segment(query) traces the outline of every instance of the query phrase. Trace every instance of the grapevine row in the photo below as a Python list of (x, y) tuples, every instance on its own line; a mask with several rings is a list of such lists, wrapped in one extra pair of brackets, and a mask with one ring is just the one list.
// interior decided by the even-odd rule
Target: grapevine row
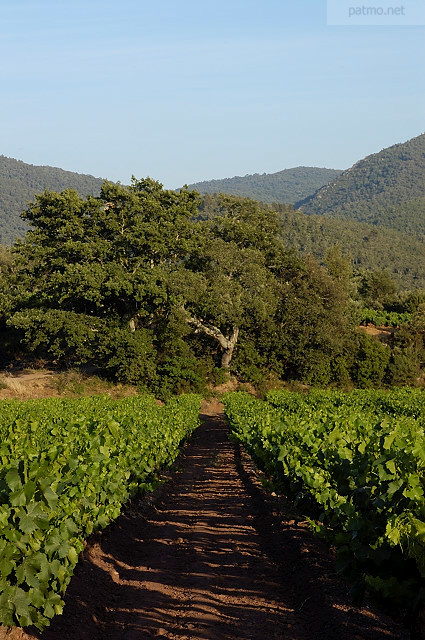
[(2, 403), (2, 415), (0, 419), (0, 622), (7, 626), (36, 626), (41, 629), (48, 625), (53, 615), (61, 613), (64, 605), (63, 598), (86, 538), (94, 531), (104, 527), (120, 514), (123, 503), (138, 492), (150, 489), (158, 471), (176, 458), (179, 445), (198, 425), (200, 397), (191, 395), (177, 397), (162, 408), (150, 397), (138, 397), (115, 401), (105, 397), (67, 401), (54, 399), (24, 403), (13, 401)]
[(243, 444), (271, 478), (282, 493), (289, 494), (309, 517), (316, 531), (326, 536), (337, 549), (338, 566), (354, 581), (353, 593), (360, 597), (367, 587), (404, 605), (411, 605), (424, 595), (421, 589), (425, 575), (425, 441), (424, 435), (425, 396), (421, 391), (401, 390), (392, 392), (358, 391), (348, 394), (326, 391), (312, 391), (307, 395), (272, 391), (263, 402), (243, 393), (230, 393), (223, 399), (233, 438)]

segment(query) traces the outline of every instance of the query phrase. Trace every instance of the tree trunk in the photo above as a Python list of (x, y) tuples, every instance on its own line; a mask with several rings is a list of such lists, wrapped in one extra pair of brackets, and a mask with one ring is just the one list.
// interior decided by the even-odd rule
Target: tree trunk
[(239, 332), (239, 327), (234, 326), (230, 337), (226, 337), (219, 328), (209, 323), (195, 317), (189, 316), (186, 311), (187, 317), (187, 322), (195, 327), (195, 333), (203, 333), (213, 338), (218, 341), (223, 351), (221, 362), (221, 368), (229, 370), (230, 364), (237, 341)]
[(232, 335), (228, 341), (229, 345), (223, 351), (221, 363), (221, 369), (230, 369), (230, 364), (233, 354), (234, 349), (238, 338), (239, 328), (235, 327), (234, 326)]

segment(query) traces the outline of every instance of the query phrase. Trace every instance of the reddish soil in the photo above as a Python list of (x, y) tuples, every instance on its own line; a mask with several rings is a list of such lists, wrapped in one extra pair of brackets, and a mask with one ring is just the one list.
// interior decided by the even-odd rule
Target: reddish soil
[(249, 458), (227, 440), (226, 428), (217, 403), (204, 410), (203, 423), (183, 452), (170, 479), (149, 499), (130, 504), (123, 515), (88, 545), (77, 567), (66, 596), (65, 612), (42, 634), (0, 628), (0, 638), (11, 640), (119, 640), (134, 640), (163, 637), (172, 640), (369, 640), (409, 639), (409, 633), (391, 620), (367, 607), (355, 608), (350, 602), (347, 585), (335, 574), (332, 556), (312, 534), (300, 518), (282, 510), (282, 501), (266, 493)]

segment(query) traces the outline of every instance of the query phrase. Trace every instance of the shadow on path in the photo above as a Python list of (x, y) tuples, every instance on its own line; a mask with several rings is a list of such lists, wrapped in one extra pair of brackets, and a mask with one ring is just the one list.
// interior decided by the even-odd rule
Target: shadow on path
[(285, 521), (267, 497), (251, 468), (246, 455), (228, 441), (226, 427), (222, 415), (202, 415), (202, 424), (179, 458), (171, 478), (159, 491), (149, 507), (144, 500), (128, 504), (124, 515), (89, 544), (79, 563), (67, 593), (65, 610), (43, 634), (17, 631), (10, 635), (10, 640), (27, 640), (38, 638), (45, 640), (133, 640), (162, 637), (177, 640), (314, 640), (399, 639), (409, 637), (385, 618), (365, 609), (355, 609), (349, 603), (345, 587), (334, 575), (331, 557), (310, 532), (293, 520)]

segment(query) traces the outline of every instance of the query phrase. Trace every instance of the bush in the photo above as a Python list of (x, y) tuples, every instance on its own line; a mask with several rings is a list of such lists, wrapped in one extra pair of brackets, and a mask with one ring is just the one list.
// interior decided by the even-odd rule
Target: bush
[(232, 367), (236, 372), (241, 381), (251, 383), (256, 385), (261, 383), (265, 375), (265, 368), (264, 363), (253, 342), (247, 341), (243, 341), (238, 346), (236, 354), (235, 354)]
[(351, 368), (351, 376), (354, 383), (361, 388), (368, 388), (381, 385), (386, 375), (391, 356), (391, 351), (389, 347), (381, 343), (377, 340), (364, 333), (356, 334), (354, 345), (354, 361)]

